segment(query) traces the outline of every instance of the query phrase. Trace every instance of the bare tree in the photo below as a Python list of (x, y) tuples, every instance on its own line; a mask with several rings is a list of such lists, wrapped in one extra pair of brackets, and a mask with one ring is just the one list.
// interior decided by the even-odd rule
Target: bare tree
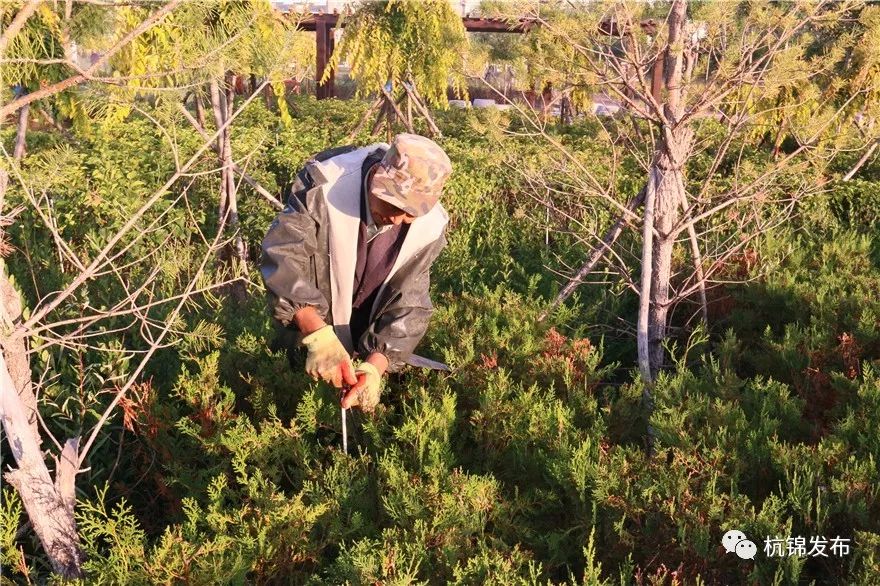
[[(7, 50), (16, 46), (16, 36), (27, 32), (28, 20), (38, 13), (41, 1), (26, 2), (0, 36), (0, 63), (36, 67), (64, 65), (71, 75), (0, 106), (0, 119), (19, 111), (18, 137), (13, 154), (3, 149), (0, 165), (0, 203), (9, 185), (14, 185), (53, 240), (62, 266), (72, 268), (72, 279), (62, 290), (51, 292), (24, 314), (18, 289), (5, 269), (0, 275), (0, 323), (4, 324), (0, 345), (0, 418), (17, 467), (4, 475), (19, 494), (31, 524), (57, 574), (66, 578), (82, 577), (82, 553), (73, 514), (76, 476), (111, 416), (157, 350), (172, 344), (182, 333), (179, 317), (192, 297), (219, 287), (242, 283), (243, 276), (207, 278), (205, 269), (220, 250), (230, 247), (223, 227), (238, 221), (235, 194), (240, 186), (234, 181), (233, 170), (245, 174), (233, 159), (228, 130), (238, 115), (260, 94), (256, 92), (234, 108), (231, 91), (219, 96), (221, 110), (214, 133), (200, 126), (203, 142), (184, 163), (178, 160), (178, 147), (171, 143), (177, 170), (147, 198), (92, 259), (81, 258), (56, 227), (48, 197), (28, 181), (21, 167), (29, 105), (85, 83), (121, 88), (133, 77), (102, 77), (101, 71), (114, 55), (138, 42), (141, 35), (180, 8), (181, 0), (172, 0), (148, 10), (142, 22), (120, 34), (107, 51), (85, 70), (74, 61), (64, 17), (58, 39), (64, 47), (64, 59), (11, 56)], [(77, 436), (59, 442), (41, 422), (29, 359), (30, 344), (37, 340), (40, 348), (100, 348), (90, 342), (109, 333), (100, 324), (119, 319), (128, 320), (127, 329), (141, 334), (149, 349), (128, 354), (139, 359), (138, 366), (120, 386), (82, 444)], [(213, 146), (221, 153), (222, 179), (227, 196), (219, 221), (219, 231), (211, 238), (204, 237), (190, 213), (193, 229), (203, 250), (195, 271), (180, 284), (181, 293), (161, 298), (155, 288), (161, 273), (159, 265), (136, 284), (124, 279), (125, 268), (151, 261), (134, 253), (137, 241), (162, 232), (164, 212), (152, 214), (156, 204), (172, 196), (172, 205), (185, 205), (189, 185), (180, 185)], [(78, 318), (53, 318), (57, 311), (70, 304), (87, 282), (106, 276), (118, 278), (123, 295), (107, 309), (97, 310), (84, 304)], [(176, 78), (181, 96), (192, 72), (178, 68), (135, 77), (140, 82), (146, 79)], [(2, 254), (26, 254), (9, 246), (6, 229), (20, 210), (12, 210), (0, 219)], [(150, 315), (151, 309), (173, 307), (159, 324)], [(54, 476), (48, 468), (43, 450), (46, 443), (55, 462)], [(236, 229), (231, 237), (243, 259), (241, 234)], [(205, 54), (195, 56), (195, 62), (210, 60), (204, 56), (219, 50), (208, 46)], [(68, 2), (60, 8), (69, 19), (73, 2)], [(118, 10), (122, 5), (110, 4), (105, 9)], [(144, 11), (140, 4), (130, 9)]]
[[(19, 468), (6, 476), (18, 490), (33, 526), (56, 572), (67, 577), (80, 576), (81, 553), (79, 549), (73, 512), (75, 476), (114, 409), (136, 381), (155, 351), (168, 345), (166, 339), (170, 333), (179, 333), (174, 325), (187, 300), (210, 289), (240, 282), (238, 277), (204, 285), (204, 270), (208, 261), (229, 243), (221, 240), (222, 228), (210, 241), (202, 236), (204, 251), (199, 267), (184, 285), (182, 294), (156, 300), (151, 288), (161, 272), (158, 267), (136, 286), (125, 283), (126, 294), (107, 310), (97, 312), (84, 310), (82, 317), (51, 322), (52, 312), (67, 302), (87, 281), (103, 274), (117, 273), (125, 266), (147, 260), (142, 258), (130, 258), (131, 234), (136, 241), (163, 228), (157, 219), (146, 221), (145, 216), (199, 160), (234, 119), (258, 94), (254, 94), (211, 136), (202, 145), (131, 217), (95, 257), (82, 268), (66, 288), (53, 294), (33, 309), (28, 320), (21, 317), (19, 296), (6, 275), (0, 283), (3, 287), (3, 317), (10, 333), (2, 340), (4, 359), (0, 365), (0, 416)], [(26, 346), (27, 340), (39, 335), (43, 349), (56, 345), (76, 345), (82, 338), (107, 334), (99, 329), (92, 333), (101, 322), (127, 316), (133, 319), (131, 329), (140, 330), (149, 344), (149, 350), (137, 354), (140, 364), (121, 386), (80, 449), (79, 438), (69, 438), (58, 456), (54, 483), (44, 461), (40, 449), (41, 437), (35, 422), (38, 417), (37, 404), (31, 385)], [(161, 324), (153, 323), (148, 310), (164, 304), (173, 304), (174, 308)], [(44, 227), (53, 233), (64, 249), (72, 250), (50, 222)], [(23, 183), (19, 187), (31, 194), (33, 188)], [(39, 206), (38, 198), (31, 196), (32, 205)], [(186, 198), (185, 187), (176, 199)]]
[[(566, 231), (593, 250), (548, 309), (562, 303), (601, 261), (620, 276), (624, 285), (639, 296), (639, 308), (635, 327), (646, 410), (652, 412), (652, 386), (665, 361), (664, 341), (668, 338), (671, 312), (682, 302), (696, 297), (702, 319), (707, 320), (707, 290), (727, 265), (765, 232), (789, 218), (801, 198), (827, 189), (826, 168), (840, 150), (838, 135), (849, 128), (853, 105), (871, 90), (868, 80), (841, 93), (831, 81), (841, 66), (840, 55), (852, 51), (859, 35), (841, 39), (838, 53), (809, 53), (810, 34), (833, 26), (862, 7), (859, 2), (816, 2), (793, 5), (751, 5), (735, 15), (720, 3), (703, 4), (691, 14), (686, 0), (653, 7), (623, 3), (534, 12), (542, 42), (548, 55), (571, 54), (563, 64), (547, 58), (542, 65), (559, 79), (575, 79), (602, 104), (612, 103), (621, 108), (618, 117), (594, 119), (601, 129), (595, 138), (612, 155), (602, 175), (549, 130), (539, 115), (513, 104), (530, 123), (533, 136), (551, 148), (555, 165), (532, 171), (515, 166), (531, 182), (534, 198), (549, 208), (554, 230)], [(795, 146), (777, 155), (743, 164), (752, 142), (773, 121), (792, 119), (807, 116), (809, 123), (783, 125)], [(640, 195), (618, 193), (617, 169), (625, 161), (641, 168), (646, 179)], [(816, 85), (813, 101), (780, 99), (779, 86), (796, 82)], [(688, 171), (695, 156), (708, 161), (694, 177)], [(584, 218), (611, 217), (611, 226), (605, 230)], [(678, 247), (688, 250), (690, 268), (681, 264)]]
[[(6, 473), (6, 478), (18, 491), (32, 524), (56, 573), (67, 578), (81, 577), (82, 556), (73, 515), (75, 477), (79, 468), (78, 451), (79, 438), (69, 438), (55, 458), (56, 465), (54, 482), (46, 466), (41, 448), (41, 435), (37, 426), (37, 401), (32, 388), (26, 343), (28, 329), (22, 330), (21, 303), (17, 292), (5, 271), (0, 276), (0, 290), (2, 297), (0, 317), (10, 335), (4, 336), (0, 361), (0, 418), (18, 468)], [(87, 70), (82, 70), (70, 59), (64, 63), (74, 72), (71, 76), (34, 92), (21, 95), (0, 107), (0, 120), (19, 110), (18, 136), (12, 157), (3, 153), (13, 169), (23, 157), (29, 105), (36, 100), (46, 98), (88, 80), (115, 54), (167, 15), (181, 0), (173, 0), (148, 16), (141, 24), (124, 36)], [(6, 62), (8, 48), (42, 2), (34, 1), (26, 3), (0, 37), (0, 62)], [(5, 164), (0, 171), (0, 203), (4, 198), (9, 179), (8, 170)], [(85, 273), (79, 284), (88, 279), (89, 273)]]

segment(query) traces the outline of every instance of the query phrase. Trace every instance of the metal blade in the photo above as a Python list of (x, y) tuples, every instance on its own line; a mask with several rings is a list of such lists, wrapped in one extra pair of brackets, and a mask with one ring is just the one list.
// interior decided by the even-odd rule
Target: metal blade
[(347, 456), (347, 432), (346, 409), (342, 407), (341, 412), (342, 427), (343, 445), (343, 451)]
[(407, 364), (417, 367), (449, 372), (451, 369), (446, 364), (423, 357), (412, 353), (406, 361)]

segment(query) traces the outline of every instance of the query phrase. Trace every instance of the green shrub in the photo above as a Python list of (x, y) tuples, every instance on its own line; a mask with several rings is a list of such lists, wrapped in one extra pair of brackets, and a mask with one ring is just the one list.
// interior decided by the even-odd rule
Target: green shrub
[[(90, 584), (454, 583), (469, 584), (872, 583), (880, 569), (880, 481), (876, 465), (880, 456), (880, 255), (875, 241), (874, 181), (853, 181), (803, 205), (794, 222), (755, 241), (745, 283), (724, 285), (705, 338), (670, 343), (674, 365), (656, 381), (654, 418), (645, 420), (632, 340), (620, 325), (635, 314), (635, 298), (620, 284), (586, 286), (541, 324), (537, 318), (560, 285), (556, 267), (581, 264), (586, 248), (569, 235), (547, 230), (546, 209), (529, 195), (528, 172), (559, 183), (548, 152), (522, 137), (504, 135), (498, 127), (522, 130), (521, 122), (505, 113), (449, 111), (438, 116), (455, 169), (443, 201), (450, 214), (449, 245), (432, 270), (435, 315), (418, 352), (450, 364), (452, 373), (411, 370), (389, 376), (382, 404), (372, 418), (349, 413), (349, 455), (343, 455), (337, 394), (289, 367), (284, 353), (271, 350), (273, 335), (256, 267), (260, 241), (275, 212), (245, 185), (240, 190), (241, 229), (250, 251), (248, 296), (238, 301), (223, 291), (201, 294), (186, 306), (167, 347), (159, 351), (109, 422), (78, 479), (77, 513)], [(59, 231), (80, 259), (90, 258), (176, 167), (164, 133), (139, 114), (123, 120), (93, 122), (89, 132), (71, 142), (53, 133), (33, 132), (22, 171), (51, 207)], [(179, 293), (201, 259), (200, 235), (215, 235), (218, 185), (215, 157), (208, 152), (198, 161), (193, 181), (175, 185), (145, 217), (163, 229), (130, 234), (131, 256), (152, 259), (91, 280), (52, 317), (76, 319), (78, 306), (105, 309), (160, 267), (150, 293), (158, 298)], [(122, 317), (104, 321), (103, 337), (86, 346), (44, 348), (34, 339), (32, 366), (46, 375), (41, 395), (45, 425), (60, 438), (90, 429), (133, 366), (124, 351), (144, 350), (148, 343)], [(291, 99), (288, 123), (257, 101), (235, 122), (234, 155), (270, 192), (280, 193), (309, 156), (343, 141), (365, 111), (364, 103)], [(41, 218), (29, 209), (9, 231), (18, 253), (6, 260), (29, 306), (70, 282), (76, 269), (60, 255)], [(765, 559), (747, 563), (724, 553), (719, 539), (731, 527), (752, 536), (841, 535), (856, 539), (852, 556), (825, 560)], [(34, 540), (16, 535), (23, 519), (21, 503), (5, 488), (0, 509), (2, 562), (12, 580), (46, 581), (50, 569)], [(597, 177), (610, 178), (610, 157), (598, 147), (596, 121), (553, 131)], [(637, 161), (623, 160), (614, 171), (621, 200), (637, 193), (643, 179)], [(200, 141), (177, 114), (161, 119), (172, 126), (180, 158), (191, 156)], [(603, 227), (610, 219), (574, 201), (562, 203), (582, 221)], [(642, 447), (649, 422), (656, 433), (656, 455), (648, 460)], [(721, 137), (717, 123), (700, 122), (704, 141)], [(6, 196), (10, 206), (29, 202), (14, 183)], [(224, 266), (209, 264), (205, 282), (229, 276)], [(169, 317), (170, 307), (156, 306), (149, 316), (159, 324)], [(755, 161), (768, 154), (746, 149), (742, 157)], [(696, 157), (692, 177), (710, 161)]]

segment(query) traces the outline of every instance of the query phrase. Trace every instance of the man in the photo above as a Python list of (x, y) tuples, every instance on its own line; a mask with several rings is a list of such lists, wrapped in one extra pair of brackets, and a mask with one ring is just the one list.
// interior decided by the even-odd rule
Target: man
[(446, 243), (445, 232), (448, 216), (438, 200), (452, 165), (442, 148), (426, 137), (401, 133), (388, 145), (380, 143), (361, 148), (341, 147), (317, 154), (298, 175), (284, 210), (277, 216), (263, 242), (262, 274), (276, 325), (298, 337), (307, 350), (305, 369), (313, 378), (325, 380), (338, 388), (349, 387), (342, 399), (343, 408), (358, 407), (369, 413), (378, 403), (384, 373), (402, 368), (425, 333), (433, 309), (429, 295), (430, 267)]

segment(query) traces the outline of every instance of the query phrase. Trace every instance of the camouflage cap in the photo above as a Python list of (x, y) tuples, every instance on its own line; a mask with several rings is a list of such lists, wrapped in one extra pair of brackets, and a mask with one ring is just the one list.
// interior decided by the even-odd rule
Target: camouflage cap
[(451, 161), (442, 148), (433, 141), (423, 136), (403, 133), (395, 136), (372, 178), (371, 187), (372, 193), (377, 197), (415, 217), (427, 214), (438, 200), (445, 182), (452, 170)]

